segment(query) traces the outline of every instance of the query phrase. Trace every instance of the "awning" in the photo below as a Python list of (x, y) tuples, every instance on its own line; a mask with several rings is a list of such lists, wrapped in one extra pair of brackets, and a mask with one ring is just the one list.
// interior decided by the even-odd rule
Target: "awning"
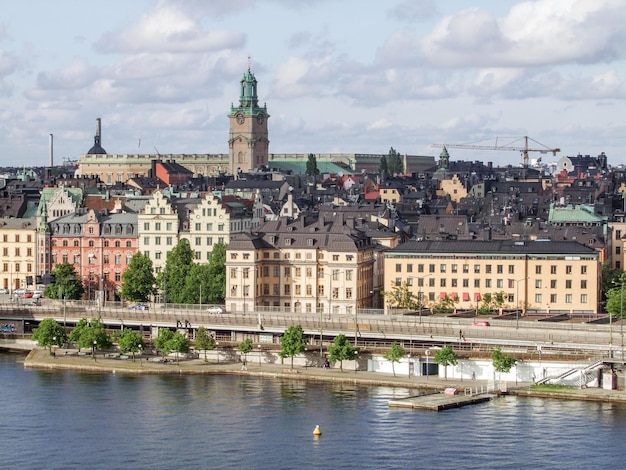
[(470, 294), (468, 293), (463, 293), (463, 301), (469, 301), (470, 299)]
[(440, 295), (440, 299), (445, 299), (447, 294), (445, 292), (441, 292)]
[(481, 299), (481, 294), (479, 293), (475, 293), (474, 296), (474, 300), (476, 301), (480, 301)]
[(455, 300), (459, 298), (458, 293), (452, 293), (451, 292), (450, 297)]

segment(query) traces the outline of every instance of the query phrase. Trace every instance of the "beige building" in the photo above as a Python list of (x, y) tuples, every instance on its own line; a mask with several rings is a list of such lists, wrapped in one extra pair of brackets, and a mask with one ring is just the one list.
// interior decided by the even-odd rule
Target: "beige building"
[[(601, 269), (599, 252), (573, 241), (521, 241), (501, 240), (481, 241), (452, 241), (410, 241), (385, 252), (385, 292), (392, 292), (395, 286), (406, 285), (416, 300), (421, 299), (426, 306), (432, 307), (446, 297), (456, 299), (456, 309), (475, 309), (479, 307), (485, 294), (503, 294), (504, 300), (503, 308), (518, 309), (523, 313), (528, 311), (596, 314), (599, 310)], [(386, 298), (386, 310), (392, 306)]]
[(626, 222), (610, 222), (608, 225), (608, 237), (607, 235), (609, 254), (612, 268), (617, 269), (624, 269), (626, 268), (624, 251), (626, 247)]
[[(34, 288), (36, 272), (37, 230), (36, 218), (0, 218), (0, 240), (2, 240), (0, 251), (0, 288), (6, 289), (10, 293), (16, 289)], [(31, 286), (27, 286), (28, 277), (34, 282)]]
[(277, 311), (317, 313), (354, 314), (357, 309), (372, 307), (374, 292), (374, 246), (370, 238), (355, 228), (353, 219), (346, 220), (340, 215), (331, 219), (320, 216), (319, 220), (301, 217), (293, 221), (285, 218), (265, 223), (252, 233), (244, 233), (232, 237), (226, 253), (226, 310), (243, 312), (260, 311)]
[(467, 196), (467, 190), (456, 173), (452, 178), (440, 181), (440, 188), (436, 191), (437, 197), (443, 197), (449, 195), (450, 199), (455, 202), (459, 202), (463, 198)]

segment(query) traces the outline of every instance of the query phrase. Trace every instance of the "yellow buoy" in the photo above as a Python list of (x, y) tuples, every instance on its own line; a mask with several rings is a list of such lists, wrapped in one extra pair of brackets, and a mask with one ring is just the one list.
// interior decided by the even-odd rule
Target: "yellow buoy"
[(319, 425), (316, 425), (315, 430), (314, 428), (313, 435), (315, 436), (319, 436), (323, 433), (322, 432)]

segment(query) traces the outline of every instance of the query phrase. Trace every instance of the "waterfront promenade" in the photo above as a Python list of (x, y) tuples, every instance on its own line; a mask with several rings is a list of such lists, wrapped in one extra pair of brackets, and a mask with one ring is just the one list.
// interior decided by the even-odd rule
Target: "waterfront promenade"
[[(90, 355), (81, 356), (74, 354), (65, 355), (63, 350), (52, 356), (47, 349), (38, 348), (31, 351), (25, 360), (25, 367), (31, 368), (80, 370), (84, 372), (146, 374), (222, 374), (246, 376), (258, 376), (276, 379), (320, 381), (367, 386), (381, 386), (442, 391), (448, 388), (455, 388), (462, 394), (467, 390), (476, 391), (487, 390), (489, 383), (483, 380), (455, 380), (432, 376), (413, 376), (354, 370), (344, 366), (343, 372), (338, 368), (329, 369), (301, 366), (291, 369), (288, 360), (283, 363), (256, 363), (252, 361), (247, 361), (247, 370), (242, 370), (242, 363), (234, 359), (217, 361), (200, 358), (176, 361), (169, 359), (167, 363), (151, 361), (138, 357), (134, 360), (108, 358), (104, 355), (97, 355), (95, 362)], [(626, 391), (595, 388), (569, 388), (565, 390), (553, 391), (545, 389), (535, 391), (530, 383), (507, 384), (507, 393), (525, 396), (562, 399), (626, 403)]]

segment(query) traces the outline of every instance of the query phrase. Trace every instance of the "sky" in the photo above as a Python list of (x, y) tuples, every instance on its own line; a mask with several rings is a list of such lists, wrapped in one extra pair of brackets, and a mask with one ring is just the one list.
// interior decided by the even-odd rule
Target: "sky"
[[(97, 118), (102, 118), (102, 146), (110, 154), (228, 154), (229, 106), (238, 104), (240, 80), (249, 66), (257, 79), (260, 105), (268, 105), (270, 153), (356, 153), (387, 154), (392, 147), (402, 154), (438, 156), (441, 150), (432, 144), (454, 144), (523, 146), (522, 136), (532, 137), (530, 149), (561, 148), (557, 157), (531, 152), (530, 157), (554, 162), (562, 156), (607, 154), (610, 165), (626, 164), (626, 0), (109, 0), (100, 3), (81, 0), (0, 0), (0, 166), (46, 166), (49, 159), (49, 134), (54, 134), (54, 164), (77, 159), (92, 147)], [(521, 152), (469, 149), (450, 149), (451, 159), (520, 165)]]

